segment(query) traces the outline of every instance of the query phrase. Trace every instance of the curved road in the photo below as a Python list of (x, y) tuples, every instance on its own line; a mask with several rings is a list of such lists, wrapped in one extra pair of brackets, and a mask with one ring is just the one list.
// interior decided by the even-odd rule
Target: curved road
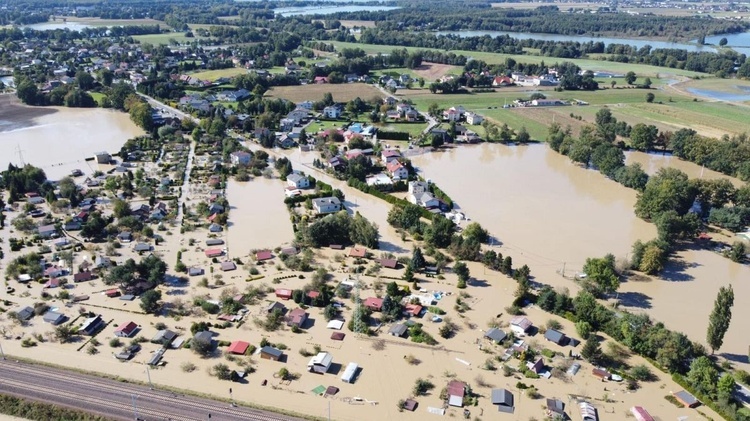
[[(0, 360), (0, 393), (31, 400), (40, 401), (93, 413), (114, 420), (132, 420), (137, 418), (148, 421), (157, 420), (185, 420), (240, 421), (244, 420), (259, 421), (302, 421), (301, 419), (261, 410), (231, 406), (227, 403), (193, 396), (180, 395), (167, 391), (151, 390), (147, 387), (83, 374), (76, 372), (10, 360)], [(231, 387), (232, 383), (227, 383), (227, 388)]]

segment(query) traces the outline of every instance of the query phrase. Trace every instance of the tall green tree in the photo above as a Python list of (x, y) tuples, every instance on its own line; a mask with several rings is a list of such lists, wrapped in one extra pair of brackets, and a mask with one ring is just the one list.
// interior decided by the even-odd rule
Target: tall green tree
[(707, 334), (707, 342), (712, 351), (712, 354), (722, 346), (724, 336), (730, 324), (732, 315), (731, 311), (734, 301), (734, 294), (732, 286), (730, 285), (727, 287), (721, 287), (716, 298), (713, 310), (709, 317), (709, 324)]

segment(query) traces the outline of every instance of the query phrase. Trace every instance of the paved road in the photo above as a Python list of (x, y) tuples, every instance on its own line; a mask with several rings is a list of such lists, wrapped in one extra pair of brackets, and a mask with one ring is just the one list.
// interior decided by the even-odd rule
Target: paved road
[[(240, 407), (233, 407), (226, 403), (192, 396), (177, 395), (167, 391), (151, 390), (146, 387), (48, 367), (13, 361), (9, 360), (0, 360), (0, 393), (32, 400), (42, 401), (73, 408), (96, 414), (115, 420), (132, 420), (138, 418), (149, 421), (178, 420), (193, 421), (208, 420), (210, 415), (211, 421), (301, 421), (301, 419), (259, 410)], [(227, 388), (231, 387), (233, 383), (227, 383)]]
[(190, 119), (199, 124), (200, 119), (196, 118), (191, 115), (177, 109), (173, 107), (167, 105), (151, 97), (144, 94), (139, 93), (137, 94), (147, 101), (153, 108), (162, 110), (173, 114), (181, 119), (189, 118)]

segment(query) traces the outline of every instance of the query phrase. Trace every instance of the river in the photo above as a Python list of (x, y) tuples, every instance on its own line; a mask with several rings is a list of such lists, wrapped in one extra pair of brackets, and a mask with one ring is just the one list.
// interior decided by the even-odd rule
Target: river
[(671, 48), (684, 49), (688, 51), (701, 51), (716, 52), (715, 48), (696, 44), (692, 44), (650, 40), (646, 39), (637, 39), (602, 37), (587, 36), (581, 35), (566, 35), (539, 33), (532, 33), (501, 31), (463, 30), (461, 31), (439, 31), (434, 33), (437, 35), (457, 35), (461, 37), (475, 37), (488, 35), (492, 37), (502, 36), (506, 35), (516, 39), (523, 40), (530, 39), (550, 41), (569, 41), (582, 43), (591, 42), (602, 42), (606, 45), (611, 44), (620, 44), (631, 45), (641, 48), (649, 44), (653, 48)]
[(127, 114), (117, 111), (101, 109), (78, 109), (59, 107), (14, 107), (10, 111), (6, 103), (0, 106), (0, 168), (7, 168), (8, 163), (21, 164), (21, 154), (24, 162), (43, 168), (50, 179), (58, 179), (68, 174), (74, 169), (79, 169), (88, 175), (99, 169), (93, 161), (84, 161), (100, 151), (118, 152), (127, 139), (144, 134), (143, 130), (132, 123)]
[(718, 45), (722, 38), (727, 38), (727, 47), (729, 47), (741, 54), (750, 55), (750, 32), (741, 32), (741, 33), (706, 36), (705, 42), (711, 44)]
[[(492, 144), (481, 144), (413, 157), (412, 161), (422, 172), (423, 176), (436, 182), (460, 207), (469, 217), (485, 226), (502, 244), (495, 247), (498, 252), (512, 256), (515, 268), (527, 263), (538, 281), (558, 287), (566, 287), (575, 292), (578, 287), (559, 273), (564, 269), (567, 278), (580, 271), (587, 257), (596, 257), (611, 253), (619, 259), (626, 258), (634, 241), (653, 239), (657, 233), (654, 226), (634, 216), (636, 193), (604, 177), (596, 171), (584, 169), (543, 145), (510, 147)], [(722, 352), (746, 356), (747, 344), (741, 321), (750, 319), (750, 283), (739, 281), (750, 279), (750, 268), (732, 262), (709, 250), (684, 251), (664, 274), (663, 279), (645, 283), (633, 282), (622, 284), (620, 297), (627, 306), (636, 311), (645, 311), (672, 328), (687, 333), (693, 340), (704, 341), (708, 314), (719, 287), (732, 281), (735, 289), (734, 323), (727, 334)], [(692, 176), (700, 176), (701, 167), (670, 158), (636, 153), (628, 155), (629, 162), (641, 162), (646, 170), (653, 173), (664, 165), (678, 164)], [(682, 311), (688, 303), (693, 310), (689, 316)], [(723, 177), (704, 170), (704, 176)]]

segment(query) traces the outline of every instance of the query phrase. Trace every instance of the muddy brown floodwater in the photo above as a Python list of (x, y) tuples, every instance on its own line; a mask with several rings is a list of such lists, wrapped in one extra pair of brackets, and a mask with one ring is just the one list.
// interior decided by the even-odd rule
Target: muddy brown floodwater
[(289, 245), (294, 238), (290, 216), (284, 203), (286, 183), (278, 179), (267, 179), (263, 177), (257, 177), (247, 182), (240, 182), (230, 179), (227, 184), (227, 195), (230, 205), (229, 229), (227, 234), (229, 251), (231, 256), (242, 256), (248, 254), (250, 250), (267, 248), (272, 249), (279, 246)]
[(20, 165), (19, 149), (25, 163), (29, 163), (42, 168), (50, 179), (58, 179), (69, 174), (74, 169), (79, 169), (88, 175), (99, 169), (93, 161), (84, 161), (100, 151), (118, 152), (127, 139), (145, 134), (144, 131), (131, 122), (127, 114), (118, 111), (102, 109), (77, 109), (58, 107), (27, 107), (9, 102), (6, 97), (0, 98), (0, 168), (5, 169), (9, 163)]
[[(633, 209), (637, 193), (604, 177), (596, 171), (583, 169), (543, 145), (511, 147), (499, 145), (482, 144), (414, 157), (412, 161), (420, 170), (423, 176), (437, 183), (469, 217), (485, 226), (501, 242), (496, 251), (513, 256), (514, 266), (528, 264), (538, 281), (555, 286), (569, 287), (574, 294), (577, 286), (559, 274), (564, 267), (566, 278), (581, 270), (586, 258), (612, 253), (618, 258), (627, 258), (635, 239), (648, 240), (656, 235), (655, 227), (635, 217)], [(725, 338), (721, 353), (748, 369), (748, 339), (742, 335), (750, 318), (750, 268), (735, 263), (709, 250), (688, 250), (680, 253), (661, 278), (648, 282), (630, 282), (622, 284), (619, 297), (632, 311), (644, 311), (673, 329), (685, 332), (694, 340), (704, 343), (708, 316), (719, 287), (732, 283), (735, 291), (735, 301), (733, 322)], [(640, 162), (648, 173), (652, 173), (662, 166), (672, 165), (697, 178), (701, 173), (701, 167), (674, 158), (630, 153), (628, 162)], [(713, 178), (724, 176), (705, 169), (702, 176)]]

